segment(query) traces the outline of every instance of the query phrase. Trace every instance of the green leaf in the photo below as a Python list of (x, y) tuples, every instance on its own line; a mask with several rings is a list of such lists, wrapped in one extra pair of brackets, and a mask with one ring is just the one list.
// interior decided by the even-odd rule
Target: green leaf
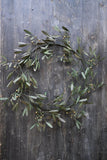
[(10, 72), (7, 77), (7, 80), (9, 80), (13, 74), (13, 72)]
[(7, 87), (11, 87), (13, 85), (13, 81), (12, 80), (8, 83)]
[(92, 55), (92, 47), (90, 45), (89, 50)]
[(65, 48), (64, 47), (64, 52), (68, 53), (69, 55), (71, 52), (69, 49)]
[(88, 87), (86, 87), (82, 92), (82, 94), (85, 94), (88, 89)]
[(31, 64), (32, 67), (35, 63), (35, 59)]
[(62, 29), (68, 32), (70, 31), (66, 28), (67, 27), (62, 26)]
[(54, 36), (51, 36), (46, 39), (54, 42), (55, 40), (56, 39), (52, 37)]
[(30, 35), (31, 35), (33, 34), (29, 31), (25, 29), (24, 28), (24, 32), (25, 32)]
[(53, 112), (52, 117), (54, 122), (56, 122), (56, 117), (54, 113)]
[(36, 123), (32, 125), (30, 129), (31, 131), (36, 125)]
[(49, 36), (49, 35), (46, 31), (42, 31), (43, 34), (47, 36)]
[(72, 109), (70, 108), (65, 108), (66, 111), (70, 111)]
[(61, 32), (58, 26), (56, 26), (52, 28), (55, 28), (53, 29), (59, 32)]
[(28, 116), (28, 110), (29, 109), (25, 108), (22, 114), (23, 117), (25, 115)]
[(65, 105), (65, 101), (63, 101), (58, 105), (60, 106), (64, 106)]
[(15, 101), (16, 101), (17, 98), (16, 93), (13, 95), (12, 96), (12, 100)]
[(80, 97), (79, 95), (76, 101), (76, 105), (79, 101), (80, 99)]
[(54, 41), (56, 41), (52, 38), (47, 38), (49, 39), (43, 40), (44, 42), (49, 44), (53, 44)]
[(29, 87), (32, 85), (28, 82), (26, 82), (26, 85)]
[(33, 83), (34, 87), (37, 87), (37, 82), (35, 78), (31, 77), (30, 78), (31, 82)]
[(5, 101), (9, 99), (6, 97), (0, 97), (0, 101)]
[(79, 86), (77, 90), (78, 94), (81, 90), (81, 86)]
[(45, 46), (40, 48), (43, 50), (46, 50), (48, 47), (48, 45)]
[(83, 53), (87, 56), (89, 56), (87, 52), (83, 51)]
[(85, 102), (89, 99), (86, 98), (84, 99), (80, 99), (79, 102)]
[(81, 57), (77, 54), (75, 53), (74, 55), (79, 59), (81, 59)]
[(60, 35), (54, 35), (50, 37), (54, 38), (52, 39), (56, 39), (62, 36)]
[(86, 79), (86, 77), (84, 73), (85, 72), (81, 72), (83, 78)]
[(102, 87), (104, 84), (104, 82), (101, 82), (98, 86), (98, 88)]
[(21, 77), (23, 81), (27, 81), (27, 76), (23, 73), (22, 73)]
[(37, 44), (38, 45), (42, 45), (46, 43), (42, 41), (38, 41)]
[(52, 124), (46, 121), (47, 126), (51, 128), (53, 128)]
[(22, 76), (25, 81), (29, 81), (28, 80), (27, 76), (29, 75), (27, 75), (23, 73), (22, 72)]
[(26, 67), (31, 67), (32, 65), (32, 59), (28, 59), (27, 64), (26, 62)]
[(27, 46), (27, 44), (23, 42), (18, 42), (18, 46), (21, 47)]
[(59, 116), (57, 116), (60, 121), (64, 123), (66, 122), (64, 119)]
[(79, 130), (81, 126), (81, 124), (77, 119), (76, 121), (76, 125)]
[(52, 50), (48, 50), (43, 53), (46, 55), (51, 55), (52, 54)]
[(73, 82), (71, 85), (71, 91), (73, 91), (74, 87)]
[(96, 50), (95, 48), (92, 52), (92, 53), (96, 59)]
[(43, 57), (42, 55), (42, 60), (43, 60), (48, 57), (45, 55)]
[(51, 110), (48, 112), (53, 113), (57, 113), (59, 111), (57, 110)]
[(35, 96), (29, 96), (29, 98), (33, 99), (37, 99), (39, 97)]
[(22, 55), (22, 59), (25, 59), (31, 55), (29, 53), (25, 53)]
[(36, 72), (38, 68), (39, 69), (40, 68), (40, 64), (39, 61), (37, 61), (36, 66), (33, 70), (35, 71), (33, 72)]
[(28, 59), (24, 59), (24, 64), (26, 64), (27, 63), (29, 59), (27, 58)]
[(21, 77), (17, 77), (13, 82), (14, 84), (20, 81), (21, 79)]
[(1, 58), (2, 56), (2, 64), (1, 62), (2, 65), (7, 63), (7, 58), (6, 57), (2, 55)]
[(45, 99), (46, 97), (46, 95), (42, 94), (37, 94), (35, 95), (39, 98)]
[(11, 62), (9, 64), (8, 62), (9, 69), (12, 65), (12, 62)]
[(20, 65), (24, 63), (25, 60), (21, 60), (18, 64)]
[(32, 103), (28, 103), (29, 110), (31, 111), (33, 108), (34, 107), (30, 104)]
[(80, 118), (84, 116), (85, 116), (86, 113), (87, 112), (83, 111), (78, 114), (78, 118)]
[(87, 75), (90, 69), (88, 66), (85, 71), (85, 75)]
[(17, 54), (22, 53), (22, 50), (20, 49), (14, 49), (14, 53)]
[(13, 106), (12, 110), (17, 110), (18, 106), (18, 103), (17, 103)]

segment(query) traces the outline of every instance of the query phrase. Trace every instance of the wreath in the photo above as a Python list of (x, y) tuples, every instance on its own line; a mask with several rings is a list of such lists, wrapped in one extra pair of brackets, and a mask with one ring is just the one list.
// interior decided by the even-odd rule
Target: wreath
[[(77, 44), (77, 48), (73, 49), (69, 30), (66, 27), (62, 26), (62, 28), (54, 27), (58, 34), (56, 35), (51, 35), (44, 31), (41, 32), (45, 35), (45, 39), (39, 39), (30, 32), (28, 30), (24, 30), (25, 34), (25, 39), (26, 37), (28, 43), (23, 42), (19, 42), (18, 46), (23, 49), (15, 49), (14, 52), (15, 56), (11, 62), (8, 62), (6, 58), (3, 56), (4, 61), (2, 61), (1, 66), (8, 70), (8, 74), (7, 78), (8, 82), (7, 86), (10, 92), (9, 97), (1, 97), (0, 100), (3, 101), (9, 105), (12, 106), (12, 110), (17, 110), (19, 106), (23, 106), (23, 110), (22, 114), (27, 116), (32, 109), (35, 113), (34, 120), (35, 121), (31, 128), (31, 129), (36, 126), (40, 129), (41, 128), (45, 129), (46, 125), (52, 129), (56, 122), (60, 127), (62, 123), (65, 123), (68, 118), (76, 123), (77, 128), (80, 128), (81, 124), (80, 119), (85, 115), (84, 106), (89, 103), (89, 98), (91, 94), (104, 85), (105, 84), (97, 79), (97, 72), (96, 67), (102, 60), (101, 55), (97, 55), (95, 49), (93, 50), (90, 46), (87, 53), (81, 45), (81, 41), (78, 37)], [(36, 78), (37, 73), (41, 71), (41, 65), (45, 65), (46, 61), (54, 60), (58, 63), (63, 66), (68, 66), (69, 70), (64, 73), (67, 78), (67, 96), (64, 91), (60, 94), (54, 97), (50, 100), (48, 96), (48, 92), (40, 93), (38, 85), (39, 83)]]

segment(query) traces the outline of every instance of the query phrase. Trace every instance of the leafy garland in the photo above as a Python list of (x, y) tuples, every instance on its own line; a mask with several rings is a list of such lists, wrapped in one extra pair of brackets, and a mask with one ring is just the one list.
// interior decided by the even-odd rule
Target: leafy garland
[[(22, 115), (28, 116), (29, 111), (34, 110), (35, 114), (35, 122), (31, 129), (35, 126), (39, 127), (44, 129), (46, 125), (53, 129), (53, 123), (57, 123), (60, 127), (61, 124), (66, 122), (66, 117), (74, 121), (78, 129), (81, 124), (79, 119), (85, 115), (84, 108), (83, 106), (89, 103), (89, 96), (99, 88), (103, 86), (104, 82), (99, 82), (96, 77), (97, 76), (97, 72), (95, 69), (99, 62), (103, 59), (94, 52), (97, 52), (90, 47), (88, 52), (84, 51), (80, 44), (80, 40), (78, 38), (78, 46), (76, 50), (72, 48), (71, 43), (69, 30), (63, 26), (61, 30), (57, 27), (54, 29), (58, 31), (58, 35), (50, 35), (44, 31), (41, 32), (45, 35), (44, 39), (40, 40), (30, 32), (28, 30), (24, 30), (25, 32), (25, 36), (29, 43), (22, 42), (18, 42), (20, 48), (21, 47), (24, 49), (15, 49), (14, 51), (16, 58), (14, 58), (12, 62), (7, 62), (6, 58), (1, 64), (1, 66), (6, 67), (9, 71), (7, 78), (8, 82), (7, 87), (13, 89), (9, 89), (11, 93), (9, 97), (1, 97), (0, 100), (6, 100), (9, 105), (12, 105), (12, 110), (17, 110), (19, 106), (23, 104), (24, 108)], [(40, 70), (41, 62), (43, 61), (45, 62), (56, 57), (57, 62), (61, 63), (61, 65), (65, 65), (72, 66), (71, 70), (66, 73), (68, 79), (68, 90), (69, 96), (64, 100), (65, 94), (64, 92), (56, 97), (55, 96), (51, 102), (49, 99), (47, 93), (41, 94), (39, 93), (38, 84), (35, 74)], [(58, 52), (56, 54), (56, 49), (61, 50)]]

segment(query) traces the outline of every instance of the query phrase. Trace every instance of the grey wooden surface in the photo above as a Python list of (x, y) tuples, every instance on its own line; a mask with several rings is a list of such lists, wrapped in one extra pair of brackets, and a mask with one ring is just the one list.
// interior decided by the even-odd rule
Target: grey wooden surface
[[(16, 113), (11, 111), (11, 108), (8, 106), (3, 107), (1, 104), (0, 109), (0, 159), (3, 160), (107, 160), (107, 88), (106, 85), (103, 89), (94, 94), (93, 94), (92, 98), (94, 103), (90, 106), (86, 106), (87, 118), (82, 120), (82, 127), (79, 132), (70, 122), (61, 128), (56, 127), (52, 130), (47, 128), (44, 133), (40, 133), (34, 128), (31, 132), (29, 129), (33, 122), (32, 117), (33, 112), (29, 118), (21, 118), (21, 111)], [(53, 32), (52, 27), (57, 25), (60, 27), (63, 25), (68, 27), (70, 29), (74, 47), (75, 45), (75, 41), (78, 36), (81, 37), (84, 45), (87, 49), (86, 43), (97, 49), (98, 53), (105, 57), (103, 63), (98, 66), (99, 77), (97, 77), (107, 83), (107, 18), (107, 0), (0, 0), (0, 54), (5, 55), (10, 61), (13, 57), (13, 49), (17, 47), (17, 41), (23, 41), (24, 37), (23, 29), (28, 29), (33, 33), (41, 37), (41, 30), (46, 30), (51, 33)], [(43, 67), (39, 75), (41, 86), (47, 89), (51, 97), (55, 94), (64, 88), (65, 82), (64, 83), (63, 68), (55, 64), (50, 63)], [(6, 77), (5, 72), (0, 73), (0, 94), (7, 95), (8, 93), (4, 91), (6, 83), (5, 78)]]

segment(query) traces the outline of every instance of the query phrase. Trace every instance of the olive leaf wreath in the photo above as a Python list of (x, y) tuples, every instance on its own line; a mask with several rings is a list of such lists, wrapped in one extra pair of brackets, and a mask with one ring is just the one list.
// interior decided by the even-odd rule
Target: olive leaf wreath
[[(44, 31), (41, 32), (45, 35), (45, 38), (40, 40), (30, 32), (28, 30), (24, 30), (25, 32), (25, 36), (29, 43), (21, 42), (18, 43), (21, 49), (15, 49), (13, 53), (17, 56), (12, 62), (8, 62), (4, 56), (5, 61), (1, 62), (1, 66), (6, 68), (9, 72), (7, 78), (8, 82), (7, 86), (11, 93), (9, 97), (1, 97), (0, 100), (5, 101), (12, 106), (12, 110), (17, 110), (19, 106), (23, 105), (24, 107), (22, 115), (28, 116), (30, 110), (34, 110), (35, 114), (34, 121), (35, 121), (31, 128), (31, 129), (35, 127), (41, 128), (45, 129), (46, 125), (52, 129), (55, 122), (61, 127), (61, 124), (66, 122), (66, 117), (75, 122), (78, 129), (81, 125), (79, 119), (85, 115), (84, 109), (84, 105), (88, 104), (90, 95), (98, 89), (104, 85), (104, 83), (97, 80), (97, 70), (95, 69), (98, 64), (102, 59), (99, 54), (98, 56), (95, 51), (90, 46), (88, 52), (84, 51), (84, 50), (80, 43), (80, 39), (78, 39), (78, 44), (77, 49), (73, 49), (70, 36), (70, 32), (66, 27), (62, 26), (62, 30), (55, 26), (55, 30), (59, 33), (56, 35), (51, 35)], [(69, 80), (68, 87), (68, 95), (65, 101), (65, 94), (64, 92), (59, 95), (54, 97), (50, 102), (47, 93), (39, 93), (38, 83), (36, 79), (35, 74), (40, 70), (42, 61), (46, 62), (56, 57), (57, 62), (63, 65), (68, 65), (71, 70), (65, 73)], [(56, 49), (60, 50), (58, 55), (58, 50), (56, 54)]]

